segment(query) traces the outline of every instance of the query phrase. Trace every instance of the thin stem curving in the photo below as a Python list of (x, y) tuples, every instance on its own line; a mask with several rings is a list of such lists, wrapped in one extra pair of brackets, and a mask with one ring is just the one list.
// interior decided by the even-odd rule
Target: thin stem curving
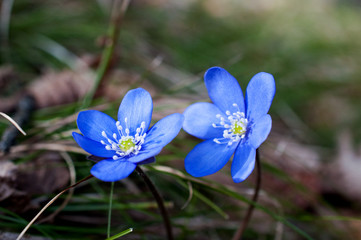
[(138, 165), (136, 168), (136, 172), (141, 176), (151, 192), (152, 192), (153, 196), (155, 199), (158, 205), (158, 207), (163, 218), (163, 219), (167, 234), (167, 238), (168, 240), (172, 240), (174, 239), (173, 236), (171, 224), (168, 214), (168, 213), (164, 205), (163, 199), (148, 176), (145, 173)]
[(252, 201), (249, 206), (247, 210), (246, 215), (240, 226), (234, 236), (232, 240), (241, 240), (244, 232), (248, 225), (250, 219), (252, 215), (254, 208), (254, 203), (257, 202), (258, 197), (260, 189), (261, 183), (261, 167), (260, 160), (259, 151), (257, 148), (256, 153), (256, 160), (257, 176), (256, 183), (255, 192), (253, 196)]
[(20, 240), (24, 235), (26, 232), (30, 227), (38, 218), (50, 205), (64, 193), (70, 189), (89, 179), (93, 177), (93, 175), (89, 175), (76, 183), (63, 190), (50, 200), (38, 213), (27, 225), (19, 235), (16, 240)]
[(108, 215), (108, 219), (107, 234), (107, 238), (111, 237), (110, 236), (111, 221), (112, 207), (113, 196), (114, 188), (114, 182), (111, 182), (111, 186), (109, 198), (109, 202)]

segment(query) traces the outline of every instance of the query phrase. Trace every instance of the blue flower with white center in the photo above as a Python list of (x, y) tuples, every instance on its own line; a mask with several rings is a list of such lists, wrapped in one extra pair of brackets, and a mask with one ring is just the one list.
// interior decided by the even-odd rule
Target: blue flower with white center
[(108, 182), (116, 181), (125, 178), (130, 175), (139, 164), (149, 163), (154, 161), (154, 156), (160, 152), (162, 148), (177, 136), (182, 126), (184, 118), (182, 114), (176, 113), (163, 118), (148, 130), (151, 121), (153, 105), (151, 96), (146, 90), (139, 88), (128, 92), (123, 99), (118, 111), (118, 121), (101, 112), (94, 110), (83, 111), (78, 114), (77, 123), (79, 129), (83, 135), (73, 132), (73, 136), (75, 140), (84, 150), (93, 155), (105, 159), (95, 164), (91, 170), (91, 174), (101, 180)]
[(272, 122), (270, 115), (267, 114), (275, 94), (275, 82), (273, 76), (270, 74), (262, 72), (255, 75), (250, 81), (247, 87), (245, 101), (241, 89), (236, 79), (224, 69), (219, 67), (213, 67), (206, 71), (204, 78), (205, 83), (209, 96), (213, 103), (202, 102), (193, 104), (185, 110), (183, 128), (186, 132), (194, 136), (206, 140), (195, 146), (193, 150), (186, 156), (185, 163), (185, 168), (188, 173), (196, 177), (201, 177), (215, 173), (223, 167), (234, 153), (233, 161), (231, 169), (231, 174), (234, 182), (241, 182), (245, 180), (254, 169), (256, 149), (264, 142), (270, 133)]

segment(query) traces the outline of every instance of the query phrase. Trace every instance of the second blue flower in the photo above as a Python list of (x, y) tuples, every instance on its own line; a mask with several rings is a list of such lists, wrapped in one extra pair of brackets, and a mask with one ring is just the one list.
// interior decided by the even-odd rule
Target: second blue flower
[(250, 81), (247, 88), (245, 100), (240, 86), (235, 78), (224, 69), (219, 67), (213, 67), (206, 72), (204, 77), (205, 83), (209, 96), (213, 103), (202, 102), (193, 104), (186, 109), (184, 113), (185, 118), (183, 128), (188, 133), (205, 141), (197, 145), (187, 156), (185, 160), (185, 167), (187, 172), (196, 177), (200, 177), (212, 174), (221, 169), (234, 153), (231, 173), (234, 182), (240, 182), (246, 179), (254, 169), (256, 149), (265, 141), (271, 129), (272, 123), (271, 117), (267, 114), (275, 94), (275, 82), (273, 76), (270, 74), (262, 72), (255, 75)]

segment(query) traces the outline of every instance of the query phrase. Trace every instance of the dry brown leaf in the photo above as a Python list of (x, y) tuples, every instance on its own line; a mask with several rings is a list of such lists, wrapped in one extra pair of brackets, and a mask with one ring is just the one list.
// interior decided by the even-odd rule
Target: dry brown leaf
[(58, 73), (50, 72), (45, 74), (30, 84), (27, 88), (27, 92), (34, 97), (36, 102), (36, 106), (40, 108), (63, 104), (70, 103), (74, 102), (84, 97), (87, 92), (93, 87), (94, 81), (91, 74), (69, 71), (71, 70), (66, 70)]
[(67, 186), (69, 182), (69, 173), (67, 168), (64, 164), (62, 157), (58, 154), (54, 152), (48, 152), (41, 155), (37, 158), (31, 161), (18, 165), (18, 189), (25, 191), (29, 194), (47, 194), (52, 193)]
[(264, 179), (262, 185), (262, 189), (275, 196), (281, 196), (301, 208), (305, 208), (311, 206), (317, 202), (322, 189), (320, 173), (322, 166), (320, 163), (320, 153), (316, 150), (314, 146), (306, 145), (296, 141), (294, 138), (288, 138), (278, 132), (278, 128), (276, 124), (266, 142), (261, 146), (260, 150), (262, 160), (267, 162), (284, 172), (295, 184), (300, 184), (307, 189), (307, 193), (296, 189), (297, 189), (293, 183), (280, 177), (276, 177), (274, 173), (263, 172)]
[(0, 200), (3, 207), (15, 212), (23, 212), (36, 206), (31, 205), (30, 201), (32, 195), (47, 194), (52, 193), (67, 186), (69, 181), (69, 173), (59, 154), (53, 152), (49, 152), (41, 155), (34, 160), (16, 165), (9, 161), (5, 160), (0, 160)]
[(327, 166), (324, 170), (324, 188), (329, 191), (335, 191), (348, 198), (348, 199), (360, 202), (361, 200), (361, 154), (356, 152), (354, 148), (352, 140), (352, 136), (350, 130), (343, 130), (337, 137), (338, 143), (337, 141), (338, 147), (336, 156), (333, 162)]
[(17, 166), (10, 161), (8, 160), (1, 160), (0, 163), (0, 201), (4, 200), (11, 196), (11, 195), (15, 194), (16, 190), (15, 188), (16, 186), (16, 182)]

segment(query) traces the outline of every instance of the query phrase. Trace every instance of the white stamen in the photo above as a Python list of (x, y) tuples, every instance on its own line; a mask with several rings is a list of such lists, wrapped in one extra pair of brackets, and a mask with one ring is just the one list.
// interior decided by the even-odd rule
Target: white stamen
[(237, 108), (237, 111), (231, 113), (228, 109), (225, 113), (227, 117), (226, 120), (222, 115), (218, 114), (217, 113), (216, 118), (220, 119), (220, 121), (218, 124), (214, 123), (212, 123), (212, 127), (217, 128), (224, 128), (223, 134), (223, 138), (215, 138), (212, 140), (218, 144), (226, 144), (227, 142), (228, 146), (231, 146), (234, 142), (238, 142), (241, 140), (245, 138), (247, 131), (248, 119), (245, 118), (245, 113), (240, 111), (239, 106), (235, 103), (233, 103), (232, 106)]
[(106, 150), (116, 151), (113, 157), (114, 160), (117, 160), (123, 157), (131, 154), (136, 155), (138, 154), (140, 150), (146, 136), (145, 122), (143, 121), (137, 129), (136, 127), (136, 132), (134, 136), (130, 136), (130, 130), (128, 127), (128, 120), (126, 117), (124, 120), (124, 125), (123, 127), (119, 121), (116, 122), (116, 126), (118, 133), (112, 133), (112, 139), (110, 139), (104, 131), (101, 132), (102, 136), (106, 139), (99, 141), (104, 145)]

